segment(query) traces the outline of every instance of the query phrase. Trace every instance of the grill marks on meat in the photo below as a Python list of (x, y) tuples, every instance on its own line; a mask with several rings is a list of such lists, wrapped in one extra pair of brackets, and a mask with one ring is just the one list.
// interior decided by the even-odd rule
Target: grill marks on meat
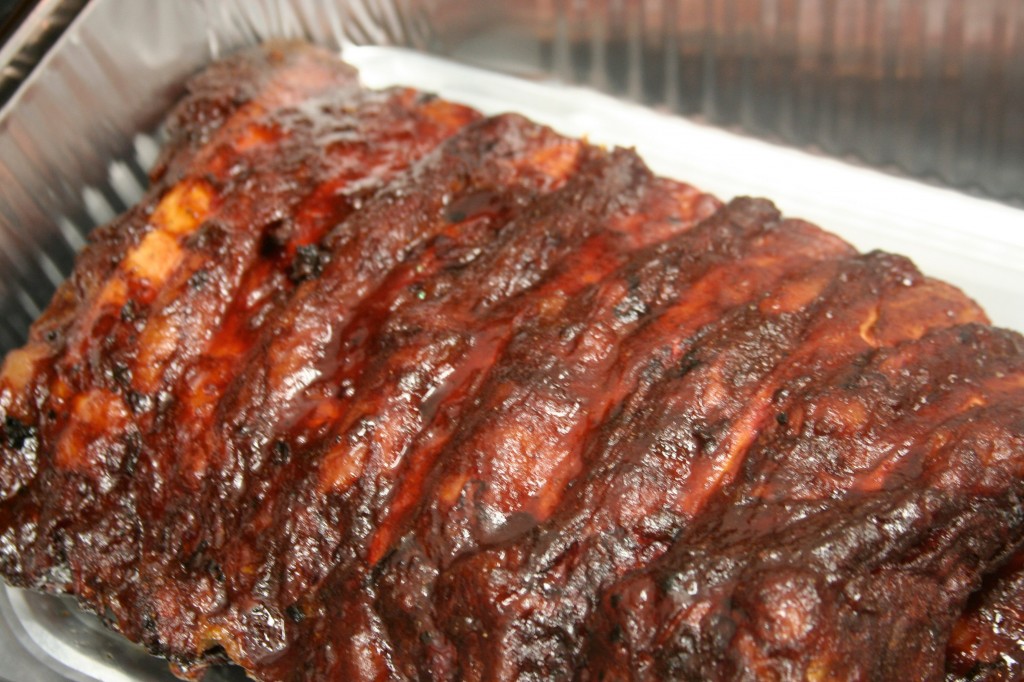
[(785, 220), (767, 201), (742, 199), (724, 205), (688, 186), (653, 176), (631, 151), (598, 149), (511, 115), (491, 117), (409, 90), (363, 91), (350, 68), (307, 46), (277, 46), (231, 58), (196, 79), (169, 121), (169, 141), (144, 202), (99, 232), (23, 348), (7, 356), (0, 378), (0, 568), (13, 583), (73, 593), (126, 635), (169, 657), (179, 674), (194, 675), (225, 653), (261, 679), (725, 679), (931, 678), (992, 679), (1017, 675), (1019, 559), (1004, 563), (1021, 542), (1024, 340), (987, 326), (983, 313), (955, 289), (924, 277), (904, 258), (860, 253), (802, 220)]

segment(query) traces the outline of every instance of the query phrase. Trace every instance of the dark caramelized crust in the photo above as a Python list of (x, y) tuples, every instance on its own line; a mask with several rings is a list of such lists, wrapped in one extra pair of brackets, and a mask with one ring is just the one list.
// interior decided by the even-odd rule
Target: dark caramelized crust
[(267, 47), (226, 60), (199, 76), (169, 120), (169, 142), (142, 203), (95, 235), (73, 274), (0, 374), (0, 569), (12, 584), (74, 594), (116, 629), (170, 659), (179, 674), (193, 676), (225, 656), (265, 680), (942, 679), (991, 679), (1020, 675), (1020, 560), (1005, 561), (1024, 539), (1024, 339), (990, 327), (978, 307), (953, 288), (922, 276), (905, 258), (861, 253), (811, 224), (782, 218), (768, 201), (738, 198), (727, 205), (682, 183), (655, 177), (631, 151), (599, 149), (510, 114), (491, 118), (409, 89), (368, 92), (338, 59), (307, 46)]
[(971, 596), (967, 607), (954, 626), (947, 650), (947, 679), (951, 682), (1010, 682), (1024, 677), (1024, 551), (1018, 551), (997, 571), (986, 577), (981, 590)]

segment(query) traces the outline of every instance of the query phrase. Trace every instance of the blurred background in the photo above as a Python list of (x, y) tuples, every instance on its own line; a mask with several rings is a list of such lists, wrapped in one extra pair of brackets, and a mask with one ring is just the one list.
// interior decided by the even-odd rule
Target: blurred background
[(14, 0), (0, 0), (0, 27), (4, 26), (10, 18), (16, 7), (19, 3)]
[[(531, 2), (491, 4), (490, 12), (501, 16), (466, 23), (461, 33), (446, 29), (436, 50), (472, 62), (513, 70), (523, 68), (525, 51), (532, 49), (537, 71), (730, 129), (856, 161), (1019, 204), (1024, 203), (1024, 3), (1019, 0), (535, 0)], [(438, 6), (451, 5), (450, 16), (471, 3), (437, 0)], [(480, 29), (503, 26), (501, 32)]]

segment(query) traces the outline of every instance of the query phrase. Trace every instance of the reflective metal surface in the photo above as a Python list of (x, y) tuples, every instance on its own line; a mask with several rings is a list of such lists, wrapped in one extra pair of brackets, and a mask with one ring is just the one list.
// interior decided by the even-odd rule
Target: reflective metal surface
[(997, 0), (619, 0), (552, 0), (535, 5), (546, 8), (546, 17), (534, 12), (527, 35), (545, 36), (540, 45), (540, 68), (570, 82), (590, 84), (600, 89), (711, 122), (839, 156), (847, 156), (1006, 199), (1024, 200), (1024, 2)]
[(39, 63), (88, 0), (68, 0), (36, 2), (32, 0), (12, 0), (8, 8), (9, 13), (0, 24), (0, 107), (4, 104)]

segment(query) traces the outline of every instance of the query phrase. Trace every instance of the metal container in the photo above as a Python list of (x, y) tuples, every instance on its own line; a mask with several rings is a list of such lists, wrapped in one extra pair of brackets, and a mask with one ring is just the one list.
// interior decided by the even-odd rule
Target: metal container
[[(743, 193), (770, 195), (787, 211), (816, 221), (862, 247), (908, 252), (926, 272), (957, 283), (989, 309), (997, 323), (1024, 331), (1024, 311), (1017, 300), (1024, 287), (1024, 211), (1013, 205), (1024, 201), (1024, 4), (994, 0), (541, 0), (519, 3), (462, 2), (455, 0), (193, 0), (150, 2), (131, 0), (41, 0), (0, 54), (0, 354), (17, 346), (70, 267), (88, 232), (138, 200), (159, 145), (159, 123), (190, 75), (221, 54), (268, 38), (299, 37), (341, 49), (373, 86), (404, 82), (492, 111), (515, 109), (565, 132), (605, 143), (635, 146), (654, 169), (726, 196)], [(0, 588), (0, 680), (172, 680), (163, 663), (106, 631), (68, 600)], [(941, 181), (989, 196), (990, 200), (935, 186)], [(240, 679), (236, 671), (220, 670), (208, 679)], [(736, 129), (790, 145), (780, 146), (735, 133)], [(488, 71), (431, 58), (439, 54)], [(836, 157), (859, 159), (857, 166), (837, 161)], [(871, 163), (903, 176), (866, 168)]]

